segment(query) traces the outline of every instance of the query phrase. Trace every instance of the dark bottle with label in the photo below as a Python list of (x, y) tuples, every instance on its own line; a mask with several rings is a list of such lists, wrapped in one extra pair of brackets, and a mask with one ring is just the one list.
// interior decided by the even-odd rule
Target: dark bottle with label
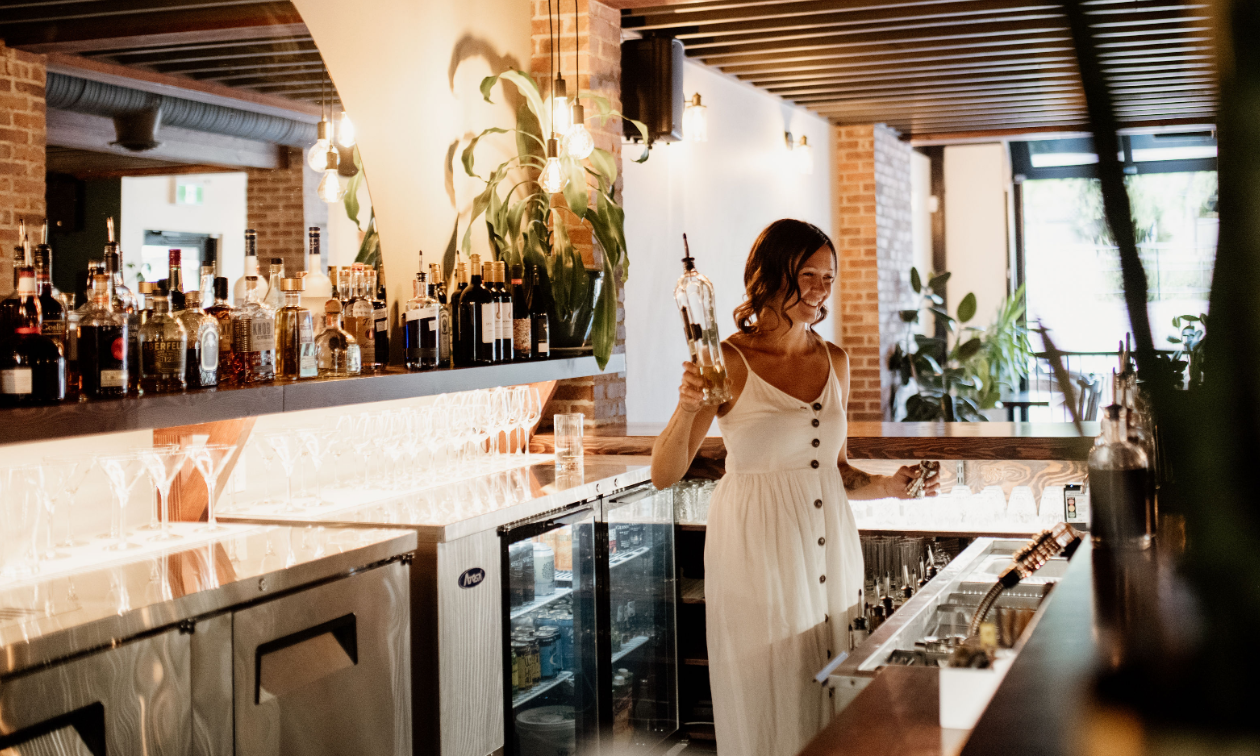
[(466, 343), (462, 336), (460, 318), (460, 306), (463, 295), (467, 288), (466, 280), (467, 270), (467, 263), (459, 263), (456, 268), (455, 283), (455, 290), (450, 297), (450, 302), (452, 317), (452, 360), (454, 365), (458, 367), (471, 365), (471, 354), (465, 347), (471, 344)]
[(496, 303), (493, 295), (483, 284), (482, 268), (479, 255), (470, 255), (471, 280), (468, 286), (459, 296), (458, 315), (458, 328), (459, 350), (468, 365), (492, 365), (495, 357), (496, 327)]
[(429, 268), (428, 293), (439, 302), (438, 326), (439, 328), (438, 367), (445, 368), (451, 367), (453, 318), (451, 306), (448, 302), (446, 282), (442, 274), (442, 267), (438, 264), (431, 264)]
[(414, 283), (414, 297), (405, 303), (402, 320), (405, 352), (405, 366), (410, 370), (424, 370), (437, 367), (439, 354), (439, 341), (440, 329), (439, 322), (440, 306), (437, 300), (431, 295), (432, 287), (427, 281), (425, 273), (419, 272)]
[(62, 301), (52, 284), (52, 248), (47, 243), (47, 224), (45, 221), (43, 233), (45, 241), (36, 247), (34, 260), (37, 288), (41, 311), (41, 333), (62, 345), (64, 353), (67, 340), (67, 313)]
[(234, 309), (228, 300), (229, 282), (226, 277), (214, 277), (212, 286), (213, 303), (205, 312), (214, 319), (218, 332), (217, 344), (218, 348), (217, 371), (218, 382), (228, 382), (235, 375), (232, 350), (232, 314)]
[(1151, 544), (1155, 531), (1151, 500), (1149, 462), (1144, 451), (1128, 439), (1123, 407), (1113, 404), (1105, 408), (1099, 442), (1090, 451), (1088, 465), (1090, 496), (1090, 535), (1095, 546), (1119, 551), (1147, 549)]
[(541, 270), (535, 265), (532, 270), (532, 288), (530, 297), (531, 337), (531, 359), (541, 360), (550, 358), (549, 341), (551, 303), (548, 289)]
[(6, 298), (0, 302), (0, 340), (6, 339), (15, 333), (16, 324), (20, 317), (21, 302), (18, 290), (19, 275), (22, 268), (26, 266), (26, 252), (29, 242), (26, 235), (25, 221), (19, 220), (19, 243), (14, 249), (12, 264), (12, 290)]
[(40, 333), (40, 307), (33, 265), (24, 265), (19, 271), (17, 286), (18, 307), (13, 321), (14, 333), (0, 343), (0, 402), (6, 405), (23, 405), (55, 403), (65, 398), (66, 392), (65, 360), (59, 342)]
[(139, 333), (141, 382), (141, 391), (157, 393), (181, 391), (187, 387), (186, 376), (188, 333), (183, 323), (169, 311), (169, 296), (162, 292), (154, 296), (154, 312), (141, 328)]
[[(378, 281), (378, 274), (375, 269), (370, 268), (365, 271), (367, 279), (366, 294), (372, 303), (373, 313), (373, 326), (374, 346), (373, 353), (375, 361), (373, 368), (382, 369), (389, 364), (390, 349), (388, 313), (383, 282)], [(383, 278), (383, 266), (379, 275)]]
[(514, 359), (513, 336), (513, 304), (511, 292), (507, 285), (505, 271), (505, 262), (497, 261), (491, 264), (494, 272), (494, 291), (497, 308), (496, 316), (497, 322), (497, 362), (509, 362)]
[(122, 397), (128, 392), (130, 359), (128, 325), (126, 316), (113, 310), (113, 277), (107, 273), (94, 276), (91, 301), (86, 312), (81, 315), (78, 340), (78, 361), (82, 394), (94, 398)]
[(529, 290), (525, 287), (523, 279), (523, 265), (517, 264), (512, 266), (511, 274), (512, 292), (512, 335), (514, 356), (515, 360), (528, 360), (532, 358), (532, 341), (531, 337), (532, 321), (529, 309)]

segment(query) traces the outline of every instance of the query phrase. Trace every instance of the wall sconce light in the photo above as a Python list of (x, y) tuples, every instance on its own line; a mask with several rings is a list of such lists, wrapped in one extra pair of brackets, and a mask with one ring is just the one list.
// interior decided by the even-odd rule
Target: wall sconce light
[(789, 132), (785, 132), (785, 142), (788, 153), (789, 162), (800, 175), (812, 175), (814, 169), (812, 147), (808, 142), (806, 136), (802, 135), (798, 140)]
[(685, 106), (683, 116), (683, 131), (685, 140), (693, 142), (707, 142), (707, 107), (701, 103), (701, 94), (696, 93)]

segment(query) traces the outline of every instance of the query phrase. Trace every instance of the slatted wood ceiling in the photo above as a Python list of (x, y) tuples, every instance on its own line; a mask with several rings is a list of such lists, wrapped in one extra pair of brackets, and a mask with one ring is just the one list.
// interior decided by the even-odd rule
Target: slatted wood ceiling
[[(912, 137), (997, 131), (1072, 130), (1086, 126), (1086, 111), (1072, 38), (1062, 3), (1031, 0), (713, 0), (644, 6), (645, 0), (621, 0), (623, 31), (647, 35), (668, 35), (682, 40), (688, 56), (821, 114), (837, 124), (883, 122)], [(1092, 0), (1084, 3), (1103, 61), (1116, 112), (1123, 126), (1214, 123), (1217, 105), (1217, 76), (1206, 0)]]

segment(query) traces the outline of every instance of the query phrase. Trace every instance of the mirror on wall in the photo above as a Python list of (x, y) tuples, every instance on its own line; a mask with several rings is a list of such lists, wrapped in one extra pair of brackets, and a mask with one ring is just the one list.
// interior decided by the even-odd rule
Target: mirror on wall
[[(47, 212), (50, 242), (55, 252), (54, 284), (64, 292), (74, 292), (90, 260), (98, 259), (107, 240), (106, 217), (114, 217), (128, 283), (166, 278), (168, 249), (180, 249), (185, 270), (195, 270), (210, 249), (218, 249), (217, 273), (233, 282), (244, 273), (245, 228), (257, 229), (259, 258), (265, 271), (268, 258), (282, 257), (287, 275), (306, 269), (307, 228), (321, 228), (322, 265), (349, 265), (372, 245), (372, 204), (354, 140), (353, 126), (313, 39), (296, 8), (289, 2), (223, 3), (201, 0), (82, 4), (43, 0), (9, 9), (0, 20), (0, 38), (6, 46), (44, 55), (47, 69), (45, 142)], [(185, 275), (190, 289), (198, 285), (197, 277)]]

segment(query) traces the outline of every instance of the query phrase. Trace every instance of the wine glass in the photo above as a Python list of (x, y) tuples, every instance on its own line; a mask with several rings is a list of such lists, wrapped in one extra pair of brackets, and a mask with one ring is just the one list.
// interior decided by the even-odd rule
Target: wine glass
[(0, 524), (0, 575), (7, 577), (23, 576), (35, 573), (38, 569), (37, 526), (39, 515), (40, 503), (30, 484), (29, 468), (19, 466), (0, 469), (0, 517), (4, 517)]
[(112, 551), (139, 548), (138, 544), (132, 543), (127, 539), (123, 525), (123, 517), (133, 488), (145, 473), (146, 467), (138, 454), (124, 454), (99, 457), (98, 463), (109, 479), (114, 499), (114, 505), (111, 511), (110, 540), (114, 542), (105, 548)]
[(523, 452), (528, 460), (530, 454), (529, 450), (530, 442), (529, 430), (540, 419), (543, 409), (540, 392), (537, 387), (531, 386), (521, 387), (524, 391), (523, 408), (524, 406), (522, 429), (525, 437), (523, 443)]
[(171, 532), (170, 527), (170, 514), (169, 500), (170, 490), (175, 478), (181, 470), (188, 458), (188, 450), (178, 446), (161, 446), (140, 452), (140, 458), (161, 499), (160, 510), (160, 533), (148, 539), (154, 541), (164, 541), (180, 539), (181, 535)]
[(522, 454), (527, 443), (527, 437), (522, 423), (525, 413), (526, 394), (528, 387), (524, 386), (517, 386), (509, 389), (507, 393), (507, 422), (510, 428), (508, 453), (512, 452), (511, 441), (512, 436), (518, 436)]
[(272, 433), (264, 436), (264, 441), (273, 449), (285, 472), (287, 491), (285, 511), (294, 511), (296, 508), (293, 501), (292, 492), (292, 477), (295, 466), (301, 454), (300, 445), (293, 436), (287, 433)]
[(322, 496), (322, 486), (320, 478), (322, 466), (331, 452), (334, 445), (334, 432), (324, 428), (300, 429), (297, 433), (311, 460), (314, 471), (315, 499), (315, 507), (331, 503)]
[(75, 498), (84, 480), (94, 465), (94, 460), (86, 457), (52, 457), (44, 459), (46, 480), (49, 484), (54, 498), (54, 506), (60, 510), (63, 537), (56, 545), (61, 548), (70, 548), (81, 544), (73, 538), (73, 527), (74, 523), (73, 508)]
[(219, 479), (230, 460), (235, 449), (235, 445), (203, 445), (190, 449), (189, 456), (202, 478), (207, 490), (207, 524), (198, 529), (205, 532), (217, 531), (226, 529), (217, 524), (216, 509)]

